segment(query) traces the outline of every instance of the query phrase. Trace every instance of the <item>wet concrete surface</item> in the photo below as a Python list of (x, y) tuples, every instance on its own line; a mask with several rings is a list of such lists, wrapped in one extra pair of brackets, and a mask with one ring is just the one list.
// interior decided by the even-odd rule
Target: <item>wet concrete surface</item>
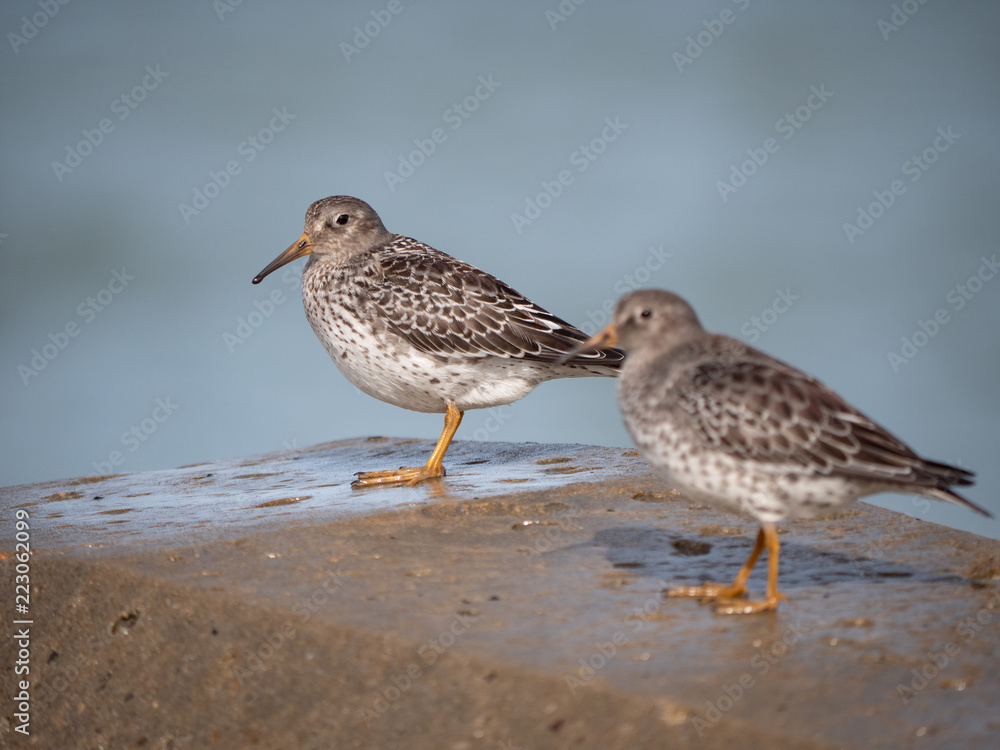
[[(939, 748), (995, 746), (1000, 735), (1000, 543), (860, 503), (831, 519), (783, 524), (781, 588), (789, 598), (776, 613), (725, 618), (693, 600), (662, 598), (664, 587), (731, 578), (750, 552), (756, 531), (753, 522), (692, 504), (657, 481), (633, 451), (583, 446), (457, 442), (448, 454), (449, 477), (415, 488), (350, 490), (351, 472), (422, 463), (432, 446), (426, 441), (360, 440), (183, 469), (0, 489), (4, 519), (23, 506), (30, 512), (32, 527), (32, 735), (15, 735), (9, 711), (0, 720), (0, 745), (5, 747), (296, 748), (722, 748)], [(5, 695), (10, 695), (15, 643), (0, 643)], [(764, 565), (750, 578), (753, 594), (764, 593)], [(13, 558), (4, 555), (4, 581), (13, 581)], [(4, 551), (13, 546), (9, 523), (0, 532)]]
[(218, 463), (199, 464), (177, 469), (101, 477), (95, 476), (0, 489), (0, 501), (32, 508), (40, 524), (33, 538), (38, 545), (86, 546), (94, 548), (151, 543), (155, 545), (196, 533), (203, 539), (284, 527), (288, 522), (313, 524), (444, 499), (461, 499), (485, 493), (496, 494), (518, 488), (541, 490), (565, 485), (567, 477), (581, 478), (598, 473), (628, 476), (646, 472), (646, 465), (634, 451), (613, 451), (615, 458), (609, 464), (607, 452), (590, 446), (456, 442), (447, 453), (447, 482), (430, 482), (414, 488), (390, 487), (352, 490), (350, 482), (358, 471), (424, 464), (434, 446), (432, 441), (378, 438), (349, 440)]

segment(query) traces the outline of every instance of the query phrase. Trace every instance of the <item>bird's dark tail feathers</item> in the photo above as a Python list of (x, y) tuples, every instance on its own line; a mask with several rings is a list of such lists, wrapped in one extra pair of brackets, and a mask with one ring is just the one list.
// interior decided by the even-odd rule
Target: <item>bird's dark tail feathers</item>
[(963, 506), (992, 519), (993, 514), (986, 509), (970, 501), (951, 489), (951, 486), (970, 486), (974, 484), (974, 473), (961, 468), (933, 461), (924, 460), (919, 470), (920, 479), (928, 485), (922, 494), (929, 497)]

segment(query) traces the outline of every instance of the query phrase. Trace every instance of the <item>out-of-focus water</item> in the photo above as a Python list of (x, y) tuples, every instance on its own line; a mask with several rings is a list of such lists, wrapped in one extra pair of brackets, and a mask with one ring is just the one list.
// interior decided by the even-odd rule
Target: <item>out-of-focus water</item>
[[(330, 194), (353, 194), (373, 204), (390, 230), (408, 234), (492, 272), (552, 311), (593, 331), (614, 299), (634, 286), (669, 287), (690, 299), (709, 328), (736, 335), (817, 375), (927, 456), (974, 468), (980, 481), (968, 497), (999, 512), (998, 397), (1000, 99), (996, 95), (1000, 6), (992, 2), (803, 4), (741, 1), (691, 4), (585, 2), (429, 4), (408, 2), (135, 4), (122, 1), (60, 5), (52, 17), (38, 3), (19, 0), (0, 9), (3, 179), (0, 183), (0, 344), (3, 350), (1, 484), (174, 466), (366, 434), (437, 437), (441, 417), (406, 412), (361, 395), (340, 376), (312, 334), (297, 297), (301, 262), (253, 287), (249, 279), (299, 235), (307, 204)], [(628, 445), (609, 380), (550, 382), (516, 405), (468, 414), (457, 438)], [(1000, 538), (1000, 524), (939, 503), (883, 496), (884, 504), (930, 520)]]

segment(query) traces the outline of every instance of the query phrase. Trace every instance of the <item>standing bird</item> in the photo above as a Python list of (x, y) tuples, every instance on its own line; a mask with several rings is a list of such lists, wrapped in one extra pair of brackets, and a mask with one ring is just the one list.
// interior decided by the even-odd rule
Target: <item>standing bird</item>
[[(569, 355), (618, 344), (627, 353), (618, 388), (618, 401), (627, 429), (644, 456), (671, 486), (696, 501), (753, 517), (761, 524), (753, 553), (730, 585), (710, 583), (667, 590), (667, 596), (695, 596), (718, 603), (716, 611), (726, 615), (774, 610), (783, 596), (777, 589), (779, 540), (774, 523), (787, 518), (808, 518), (821, 515), (864, 496), (887, 491), (911, 493), (961, 505), (987, 516), (992, 514), (950, 490), (952, 485), (973, 485), (970, 471), (925, 459), (813, 377), (735, 339), (705, 331), (691, 306), (677, 295), (654, 289), (630, 293), (618, 302), (610, 325)], [(770, 556), (766, 599), (745, 602), (746, 581), (765, 546)]]
[(307, 317), (321, 343), (345, 377), (360, 390), (383, 401), (415, 411), (445, 414), (444, 430), (425, 466), (359, 473), (352, 486), (399, 484), (415, 485), (427, 479), (444, 476), (443, 458), (466, 410), (505, 405), (522, 398), (542, 382), (561, 377), (615, 376), (624, 357), (621, 351), (607, 347), (567, 357), (587, 337), (580, 330), (538, 306), (495, 277), (409, 237), (389, 232), (371, 206), (355, 197), (335, 196), (314, 202), (307, 210), (303, 235), (252, 279), (255, 285), (273, 271), (298, 258), (312, 255), (303, 272), (302, 294)]

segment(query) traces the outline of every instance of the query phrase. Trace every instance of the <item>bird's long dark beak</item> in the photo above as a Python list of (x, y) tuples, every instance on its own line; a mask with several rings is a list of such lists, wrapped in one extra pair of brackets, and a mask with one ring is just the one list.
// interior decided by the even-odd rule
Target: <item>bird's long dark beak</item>
[(292, 261), (305, 256), (311, 254), (313, 248), (313, 244), (307, 234), (303, 233), (299, 239), (283, 252), (262, 270), (252, 281), (253, 284), (259, 284), (264, 278), (277, 269)]
[(613, 325), (608, 325), (607, 327), (595, 334), (580, 345), (559, 359), (556, 363), (561, 365), (584, 353), (598, 349), (616, 346), (618, 342), (617, 333)]

